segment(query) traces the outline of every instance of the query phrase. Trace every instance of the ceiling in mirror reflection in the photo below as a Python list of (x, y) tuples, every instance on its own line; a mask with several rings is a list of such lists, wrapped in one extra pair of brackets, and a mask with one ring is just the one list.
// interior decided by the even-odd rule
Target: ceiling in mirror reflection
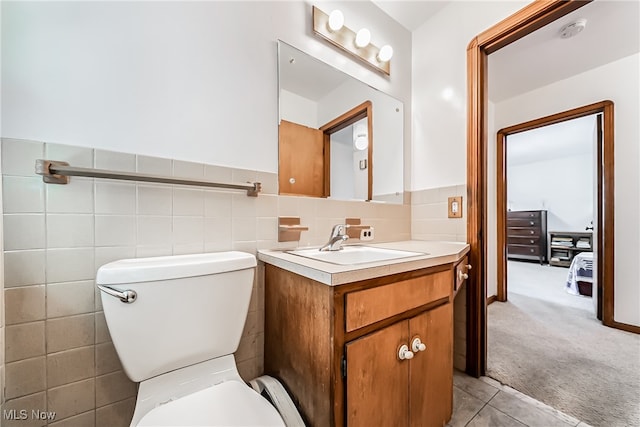
[(279, 70), (280, 88), (296, 94), (309, 100), (318, 101), (332, 91), (346, 82), (350, 77), (344, 73), (333, 68), (325, 64), (319, 64), (318, 60), (293, 48), (289, 49), (281, 46), (281, 66)]

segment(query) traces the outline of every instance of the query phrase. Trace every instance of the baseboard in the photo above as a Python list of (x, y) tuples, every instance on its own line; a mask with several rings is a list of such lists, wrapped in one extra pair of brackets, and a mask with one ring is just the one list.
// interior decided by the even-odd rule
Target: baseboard
[(637, 334), (640, 334), (640, 326), (637, 326), (619, 322), (615, 321), (612, 321), (611, 324), (607, 325), (613, 328), (618, 329)]
[(487, 298), (487, 306), (491, 304), (496, 301), (497, 301), (497, 297), (496, 295), (492, 295)]

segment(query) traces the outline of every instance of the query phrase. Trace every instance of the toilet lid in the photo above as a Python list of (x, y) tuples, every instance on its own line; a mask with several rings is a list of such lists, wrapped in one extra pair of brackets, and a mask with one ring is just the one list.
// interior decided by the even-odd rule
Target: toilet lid
[(157, 407), (146, 414), (137, 425), (141, 427), (146, 426), (235, 426), (285, 427), (284, 423), (277, 411), (268, 401), (248, 386), (238, 381), (227, 381), (215, 386), (199, 391)]

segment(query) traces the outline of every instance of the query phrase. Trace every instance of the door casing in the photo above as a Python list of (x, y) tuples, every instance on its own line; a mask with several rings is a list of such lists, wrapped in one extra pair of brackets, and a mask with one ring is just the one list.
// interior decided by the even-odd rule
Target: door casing
[(613, 123), (614, 105), (612, 101), (603, 101), (515, 125), (502, 129), (497, 132), (497, 243), (497, 301), (507, 301), (507, 275), (506, 248), (507, 244), (506, 227), (507, 220), (506, 175), (506, 139), (509, 135), (595, 114), (602, 114), (603, 127), (602, 131), (603, 135), (599, 136), (596, 149), (597, 155), (597, 192), (596, 233), (594, 237), (598, 250), (596, 274), (596, 281), (598, 288), (598, 304), (602, 306), (602, 313), (599, 317), (605, 325), (612, 326), (613, 316), (614, 270), (614, 231), (613, 224), (614, 146)]
[(569, 13), (589, 3), (582, 0), (551, 0), (549, 1), (535, 1), (473, 38), (467, 48), (467, 241), (471, 246), (469, 254), (470, 262), (474, 267), (469, 274), (467, 294), (467, 331), (466, 372), (470, 375), (478, 377), (486, 373), (487, 344), (486, 339), (486, 313), (487, 303), (486, 292), (487, 210), (487, 149), (488, 119), (488, 55)]

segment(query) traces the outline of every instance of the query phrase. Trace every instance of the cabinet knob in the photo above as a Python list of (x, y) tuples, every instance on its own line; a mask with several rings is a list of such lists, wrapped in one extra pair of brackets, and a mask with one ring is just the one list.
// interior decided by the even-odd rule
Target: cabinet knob
[(530, 249), (531, 254), (532, 253), (536, 251), (532, 248), (533, 249)]
[(535, 242), (532, 238), (530, 241), (531, 245), (532, 244)]
[(530, 221), (530, 225), (533, 226), (534, 225), (534, 221)]
[(466, 266), (467, 270), (471, 270), (472, 269), (472, 265), (471, 264), (467, 264)]
[(467, 277), (469, 277), (467, 273), (466, 273), (461, 270), (460, 270), (458, 274), (459, 274), (460, 281), (461, 280), (465, 280), (469, 278)]
[(398, 352), (398, 358), (401, 360), (408, 360), (413, 358), (414, 357), (414, 353), (413, 352), (409, 350), (408, 345), (404, 344), (399, 347)]
[(419, 337), (415, 337), (412, 342), (412, 343), (411, 347), (414, 353), (415, 353), (426, 350), (426, 346), (421, 340)]
[(533, 229), (532, 231), (531, 229), (530, 234), (532, 234), (533, 236), (534, 232)]

